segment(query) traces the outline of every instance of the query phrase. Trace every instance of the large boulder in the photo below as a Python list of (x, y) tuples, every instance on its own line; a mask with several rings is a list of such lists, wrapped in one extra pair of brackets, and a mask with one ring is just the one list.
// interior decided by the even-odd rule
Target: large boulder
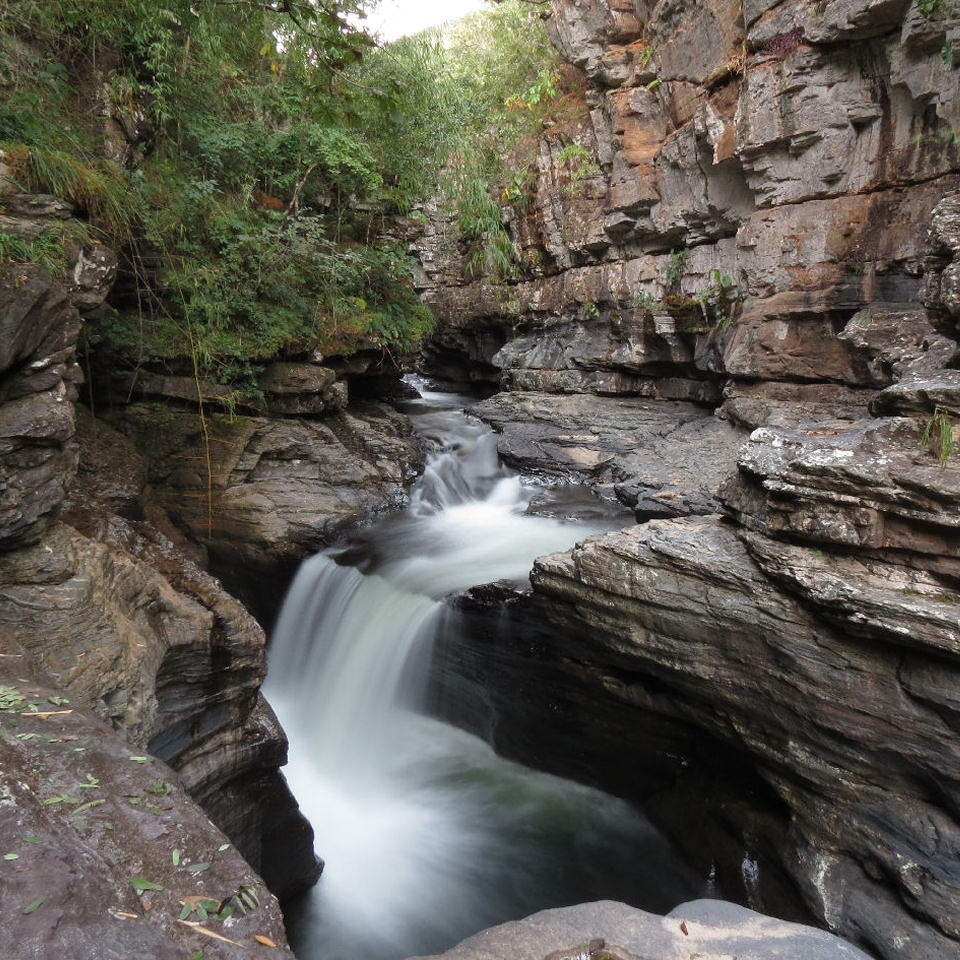
[(783, 960), (868, 960), (868, 955), (848, 943), (815, 928), (778, 921), (730, 903), (710, 899), (681, 904), (666, 916), (657, 916), (618, 902), (607, 901), (543, 911), (527, 918), (481, 932), (440, 955), (445, 960), (660, 960)]

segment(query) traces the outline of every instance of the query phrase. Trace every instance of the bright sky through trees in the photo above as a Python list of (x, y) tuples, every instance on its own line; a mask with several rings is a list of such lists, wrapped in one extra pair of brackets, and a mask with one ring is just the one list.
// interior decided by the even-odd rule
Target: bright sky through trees
[(391, 41), (441, 23), (462, 17), (469, 13), (482, 9), (487, 5), (483, 0), (382, 0), (363, 23), (369, 32), (378, 34), (383, 41)]

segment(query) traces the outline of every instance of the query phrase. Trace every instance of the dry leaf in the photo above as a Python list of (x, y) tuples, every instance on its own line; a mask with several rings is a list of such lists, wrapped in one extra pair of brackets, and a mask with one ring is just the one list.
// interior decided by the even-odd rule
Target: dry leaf
[(684, 921), (681, 921), (680, 926), (680, 928), (681, 932), (685, 935), (689, 935), (687, 927)]
[(185, 905), (189, 903), (194, 904), (200, 903), (201, 901), (210, 902), (214, 902), (218, 903), (217, 910), (221, 908), (223, 904), (215, 898), (208, 895), (190, 895), (179, 900), (180, 905)]
[(277, 944), (267, 937), (262, 935), (254, 935), (254, 939), (259, 943), (268, 947), (276, 948)]
[(197, 923), (189, 922), (185, 920), (178, 920), (177, 922), (190, 928), (197, 932), (226, 943), (240, 947), (243, 946), (239, 942), (232, 940), (204, 927)]

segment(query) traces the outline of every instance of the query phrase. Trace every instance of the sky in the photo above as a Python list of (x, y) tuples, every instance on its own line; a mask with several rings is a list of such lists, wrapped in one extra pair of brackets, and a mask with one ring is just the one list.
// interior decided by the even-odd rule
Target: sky
[(370, 33), (379, 33), (382, 40), (389, 41), (446, 21), (457, 19), (471, 12), (482, 9), (485, 5), (484, 0), (382, 0), (363, 23)]

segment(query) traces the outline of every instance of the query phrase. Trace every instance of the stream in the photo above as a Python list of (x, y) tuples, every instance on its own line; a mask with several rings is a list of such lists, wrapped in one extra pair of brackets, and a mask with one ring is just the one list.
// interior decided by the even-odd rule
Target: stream
[(393, 960), (441, 951), (480, 929), (549, 907), (610, 897), (659, 912), (704, 893), (704, 882), (684, 871), (665, 839), (628, 804), (595, 790), (500, 759), (482, 740), (421, 713), (432, 648), (443, 641), (445, 595), (494, 580), (525, 582), (534, 557), (568, 548), (591, 533), (622, 526), (625, 520), (582, 490), (552, 490), (524, 482), (499, 463), (493, 431), (462, 411), (472, 398), (421, 389), (422, 399), (404, 407), (432, 451), (405, 510), (360, 530), (348, 545), (319, 554), (303, 564), (288, 593), (274, 632), (265, 692), (290, 737), (290, 761), (284, 772), (316, 834), (316, 846), (327, 865), (317, 886), (287, 912), (289, 939), (299, 960)]

